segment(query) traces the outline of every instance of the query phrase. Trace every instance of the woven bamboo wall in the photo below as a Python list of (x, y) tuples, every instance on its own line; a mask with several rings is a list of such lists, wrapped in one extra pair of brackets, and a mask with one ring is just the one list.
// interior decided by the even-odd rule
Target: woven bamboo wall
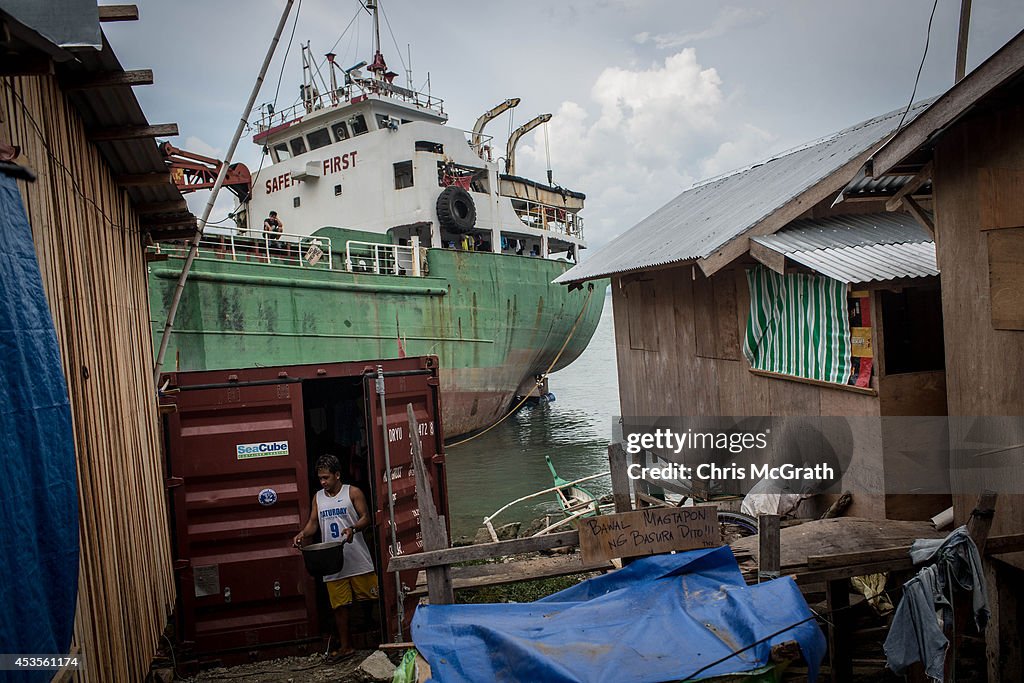
[(87, 681), (140, 681), (146, 674), (175, 599), (158, 418), (152, 387), (153, 350), (149, 331), (146, 275), (138, 219), (95, 147), (88, 143), (82, 123), (51, 76), (2, 78), (0, 138), (23, 149), (18, 161), (38, 172), (37, 182), (21, 186), (60, 348), (70, 394), (78, 471), (81, 551), (79, 589), (73, 646), (83, 657), (87, 669), (77, 677)]

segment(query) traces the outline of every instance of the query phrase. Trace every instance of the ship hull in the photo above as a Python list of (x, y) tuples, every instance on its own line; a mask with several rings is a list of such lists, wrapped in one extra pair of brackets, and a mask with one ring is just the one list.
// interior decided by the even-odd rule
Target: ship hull
[[(438, 355), (445, 435), (449, 438), (483, 429), (504, 416), (520, 386), (538, 375), (567, 366), (586, 348), (600, 317), (606, 283), (599, 283), (592, 293), (587, 289), (571, 291), (550, 282), (573, 264), (513, 255), (433, 249), (427, 252), (428, 276), (418, 277), (353, 273), (221, 258), (199, 258), (194, 263), (184, 291), (165, 359), (165, 368), (184, 371), (284, 365), (396, 357), (402, 355)], [(150, 264), (150, 296), (154, 341), (158, 345), (183, 259), (173, 257)]]

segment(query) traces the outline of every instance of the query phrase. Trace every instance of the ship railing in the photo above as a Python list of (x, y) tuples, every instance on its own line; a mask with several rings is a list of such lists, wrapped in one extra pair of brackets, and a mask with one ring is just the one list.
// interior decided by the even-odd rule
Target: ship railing
[(576, 213), (566, 209), (528, 200), (511, 198), (513, 208), (520, 220), (529, 227), (550, 231), (581, 239), (583, 235), (583, 218)]
[(425, 274), (426, 249), (419, 246), (417, 238), (413, 238), (414, 245), (398, 245), (372, 242), (346, 241), (345, 267), (349, 272), (409, 276), (421, 276)]
[[(212, 233), (204, 234), (198, 245), (197, 258), (265, 263), (322, 269), (333, 270), (333, 253), (331, 241), (329, 237), (279, 233), (272, 239), (267, 234), (238, 232), (232, 234)], [(149, 248), (154, 253), (185, 257), (189, 250), (190, 242), (174, 243), (163, 242)]]

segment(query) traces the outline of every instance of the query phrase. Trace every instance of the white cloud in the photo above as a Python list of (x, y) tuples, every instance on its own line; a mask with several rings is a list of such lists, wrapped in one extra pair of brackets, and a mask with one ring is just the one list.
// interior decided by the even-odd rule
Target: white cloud
[[(650, 67), (631, 70), (620, 67), (606, 68), (596, 77), (587, 102), (564, 101), (554, 113), (547, 130), (555, 182), (587, 194), (585, 235), (592, 247), (598, 247), (644, 218), (698, 179), (762, 158), (776, 137), (752, 125), (728, 125), (728, 105), (717, 70), (700, 66), (695, 49), (687, 48)], [(546, 170), (545, 134), (542, 128), (521, 142), (516, 156), (521, 176), (543, 178)]]
[(651, 42), (659, 49), (673, 49), (687, 45), (696, 41), (716, 38), (724, 35), (737, 28), (745, 28), (759, 25), (767, 21), (767, 13), (760, 9), (729, 6), (723, 8), (709, 27), (700, 31), (657, 34), (646, 32), (639, 33), (634, 36), (634, 41), (641, 44)]

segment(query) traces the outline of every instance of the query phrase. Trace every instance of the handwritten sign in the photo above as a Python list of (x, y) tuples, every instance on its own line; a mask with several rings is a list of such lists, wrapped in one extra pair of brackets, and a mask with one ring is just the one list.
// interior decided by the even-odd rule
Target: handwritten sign
[(717, 519), (717, 506), (697, 506), (681, 508), (653, 508), (622, 513), (580, 519), (578, 527), (582, 559), (585, 564), (605, 562), (613, 558), (631, 557), (665, 553), (676, 550), (688, 550), (721, 546), (720, 531)]

